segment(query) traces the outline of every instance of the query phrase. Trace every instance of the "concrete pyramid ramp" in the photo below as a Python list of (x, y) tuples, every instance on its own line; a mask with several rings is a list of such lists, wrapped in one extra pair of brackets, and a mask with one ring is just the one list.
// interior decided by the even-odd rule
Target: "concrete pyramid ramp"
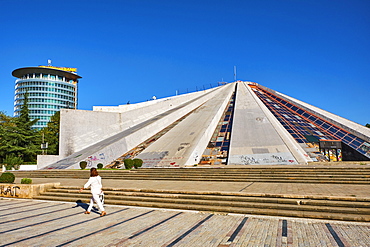
[(61, 110), (60, 155), (53, 161), (44, 162), (39, 168), (54, 169), (79, 168), (79, 161), (88, 161), (88, 167), (96, 167), (99, 162), (106, 166), (123, 168), (122, 161), (128, 158), (141, 158), (144, 162), (142, 167), (182, 167), (198, 165), (202, 166), (239, 165), (273, 165), (305, 164), (318, 161), (370, 161), (370, 130), (365, 127), (255, 83), (251, 82), (236, 81), (212, 89), (131, 105), (124, 105), (116, 107), (98, 107), (93, 111)]
[(144, 167), (175, 167), (192, 166), (199, 163), (201, 156), (205, 149), (234, 90), (234, 85), (230, 84), (222, 89), (212, 98), (206, 102), (182, 121), (167, 133), (160, 138), (136, 157), (143, 160)]
[[(52, 164), (43, 167), (43, 169), (78, 169), (80, 160), (88, 160), (88, 167), (95, 167), (99, 163), (105, 164), (114, 160), (124, 153), (133, 148), (137, 145), (166, 127), (175, 121), (197, 108), (217, 95), (225, 89), (223, 88), (231, 88), (233, 85), (225, 85), (225, 86), (210, 90), (205, 91), (196, 97), (181, 104), (174, 106), (170, 109), (165, 111), (161, 111), (157, 108), (157, 114), (134, 125), (129, 127), (124, 130), (73, 153), (62, 159)], [(106, 111), (101, 113), (105, 115)]]
[(302, 150), (260, 100), (255, 95), (247, 84), (241, 81), (237, 85), (237, 90), (230, 144), (228, 164), (233, 164), (254, 165), (259, 164), (263, 165), (268, 164), (288, 164), (307, 163), (303, 155), (305, 152)]

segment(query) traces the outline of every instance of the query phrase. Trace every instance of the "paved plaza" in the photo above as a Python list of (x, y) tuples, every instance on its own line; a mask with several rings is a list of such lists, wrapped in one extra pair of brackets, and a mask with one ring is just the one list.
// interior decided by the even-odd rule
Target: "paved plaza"
[(370, 223), (347, 222), (264, 216), (231, 214), (227, 215), (213, 214), (205, 212), (183, 211), (106, 205), (107, 216), (99, 217), (99, 212), (93, 212), (89, 215), (83, 214), (88, 204), (80, 203), (76, 197), (76, 203), (54, 202), (20, 199), (0, 199), (0, 246), (217, 246), (221, 247), (234, 246), (370, 246)]
[[(296, 218), (238, 214), (225, 214), (206, 212), (106, 205), (107, 216), (99, 217), (99, 212), (95, 211), (88, 215), (83, 214), (88, 205), (80, 202), (78, 196), (74, 202), (45, 201), (26, 199), (16, 199), (0, 198), (0, 246), (135, 246), (155, 247), (160, 246), (200, 246), (204, 247), (213, 246), (225, 247), (240, 246), (354, 246), (370, 247), (370, 223)], [(194, 181), (138, 180), (103, 179), (103, 188), (126, 188), (135, 190), (148, 189), (159, 191), (211, 191), (254, 194), (272, 194), (295, 198), (299, 196), (313, 196), (333, 198), (362, 198), (370, 201), (370, 184), (335, 184), (313, 183), (236, 182)], [(33, 178), (33, 184), (54, 183), (58, 182), (63, 186), (69, 186), (82, 187), (87, 179), (65, 178)], [(20, 183), (21, 177), (17, 177), (15, 183)]]

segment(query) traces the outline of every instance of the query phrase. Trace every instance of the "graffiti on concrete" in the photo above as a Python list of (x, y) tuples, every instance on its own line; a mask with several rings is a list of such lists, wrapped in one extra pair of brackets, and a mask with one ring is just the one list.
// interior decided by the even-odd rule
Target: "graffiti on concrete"
[(296, 163), (296, 161), (292, 155), (288, 153), (276, 153), (272, 154), (260, 154), (246, 155), (248, 154), (242, 155), (236, 155), (229, 157), (231, 165), (232, 164), (253, 165), (260, 164), (258, 165), (269, 164), (292, 164)]
[(255, 164), (259, 164), (259, 161), (253, 157), (248, 156), (244, 155), (241, 155), (240, 160), (241, 158), (241, 163), (245, 165)]
[(99, 156), (100, 160), (105, 160), (105, 154), (104, 153), (100, 153)]
[(99, 161), (101, 160), (105, 160), (105, 155), (104, 153), (100, 153), (100, 154), (97, 155), (99, 156), (88, 156), (87, 159), (87, 163), (88, 163), (87, 167), (92, 167), (93, 162)]
[(280, 156), (274, 155), (271, 156), (271, 157), (276, 160), (276, 161), (280, 163), (283, 162), (287, 162), (287, 160)]
[(177, 164), (179, 160), (184, 159), (184, 157), (183, 156), (171, 157), (166, 157), (161, 155), (160, 157), (147, 158), (143, 158), (143, 159), (145, 166), (142, 167), (178, 167), (179, 165)]
[(20, 190), (20, 187), (18, 186), (12, 186), (14, 187), (9, 186), (5, 187), (7, 186), (0, 186), (0, 195), (5, 195), (9, 194), (9, 195), (14, 197), (18, 197), (17, 190)]

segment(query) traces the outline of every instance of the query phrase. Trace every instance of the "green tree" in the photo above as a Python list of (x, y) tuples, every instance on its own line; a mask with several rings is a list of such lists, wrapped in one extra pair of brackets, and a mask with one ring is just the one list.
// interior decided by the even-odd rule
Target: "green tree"
[(40, 147), (39, 145), (41, 141), (40, 135), (37, 130), (32, 129), (32, 125), (34, 125), (39, 119), (30, 120), (29, 114), (28, 103), (28, 95), (26, 94), (23, 104), (21, 108), (19, 116), (15, 117), (9, 117), (2, 113), (0, 121), (0, 160), (3, 161), (6, 156), (11, 154), (17, 157), (21, 157), (24, 161), (28, 162), (32, 162), (36, 161), (37, 154), (41, 153)]
[(365, 126), (369, 128), (370, 128), (370, 124), (368, 122)]
[(2, 126), (9, 125), (10, 121), (13, 118), (11, 117), (6, 115), (4, 112), (0, 111), (0, 126)]
[(47, 125), (47, 127), (43, 128), (40, 132), (43, 137), (45, 144), (47, 141), (48, 145), (47, 154), (59, 155), (59, 139), (60, 119), (60, 111), (57, 111), (51, 118)]
[(6, 156), (3, 160), (4, 165), (6, 168), (6, 170), (11, 170), (13, 167), (15, 170), (19, 170), (20, 166), (23, 162), (23, 159), (20, 157), (15, 156), (14, 154), (9, 154), (11, 155), (6, 155)]
[(6, 156), (8, 148), (8, 142), (11, 141), (7, 134), (8, 134), (8, 131), (12, 125), (14, 125), (13, 120), (12, 122), (12, 117), (8, 116), (3, 112), (0, 112), (0, 164)]
[(13, 133), (13, 135), (17, 141), (17, 145), (20, 149), (20, 153), (15, 154), (22, 157), (24, 161), (32, 161), (30, 162), (36, 161), (37, 154), (40, 154), (40, 136), (37, 130), (32, 129), (32, 125), (34, 125), (39, 119), (30, 120), (29, 114), (28, 101), (28, 93), (26, 93), (24, 99), (22, 107), (21, 105), (20, 115), (14, 119), (16, 124), (16, 128)]

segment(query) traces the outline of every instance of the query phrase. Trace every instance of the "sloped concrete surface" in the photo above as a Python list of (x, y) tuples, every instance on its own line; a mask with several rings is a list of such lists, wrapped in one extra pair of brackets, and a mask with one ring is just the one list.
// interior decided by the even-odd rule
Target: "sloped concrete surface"
[(251, 165), (284, 164), (297, 164), (298, 162), (280, 136), (261, 107), (258, 103), (259, 99), (256, 99), (243, 83), (238, 83), (234, 113), (233, 124), (231, 135), (228, 165)]
[(199, 163), (202, 154), (208, 143), (232, 93), (233, 87), (228, 86), (217, 94), (210, 100), (205, 103), (158, 140), (152, 144), (136, 157), (143, 160), (144, 164), (144, 167), (177, 167), (190, 166)]

